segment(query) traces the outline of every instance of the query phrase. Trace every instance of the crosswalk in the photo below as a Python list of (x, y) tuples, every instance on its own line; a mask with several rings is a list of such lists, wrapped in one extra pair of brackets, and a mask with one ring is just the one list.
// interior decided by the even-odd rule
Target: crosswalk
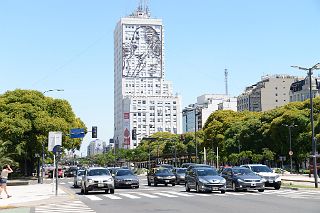
[(35, 213), (48, 213), (67, 212), (72, 212), (91, 213), (95, 213), (95, 211), (90, 208), (82, 202), (80, 201), (67, 201), (69, 202), (61, 203), (51, 204), (35, 207)]
[(189, 193), (181, 191), (153, 191), (143, 192), (139, 191), (131, 192), (121, 192), (114, 194), (93, 194), (85, 195), (84, 197), (92, 201), (113, 200), (134, 199), (132, 200), (145, 199), (150, 199), (173, 198), (177, 198), (182, 197), (186, 198), (193, 197), (213, 197), (217, 196), (222, 197), (228, 197), (251, 196), (279, 196), (288, 198), (299, 199), (320, 199), (320, 191), (315, 191), (301, 190), (297, 191), (291, 190), (267, 190), (263, 192), (248, 191), (250, 192), (231, 192), (229, 191), (224, 194), (219, 193), (221, 192), (205, 193)]

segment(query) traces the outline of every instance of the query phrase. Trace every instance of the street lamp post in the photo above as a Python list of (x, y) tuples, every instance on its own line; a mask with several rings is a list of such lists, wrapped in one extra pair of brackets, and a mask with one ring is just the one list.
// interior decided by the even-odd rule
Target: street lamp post
[[(42, 145), (42, 163), (41, 168), (42, 166), (41, 179), (41, 184), (43, 184), (43, 180), (45, 175), (44, 166), (44, 160), (45, 156), (44, 147), (45, 142), (43, 142)], [(47, 90), (41, 93), (43, 94), (43, 95), (48, 92), (58, 91), (61, 92), (59, 91), (64, 91), (64, 89), (49, 89), (51, 90)], [(39, 181), (38, 182), (39, 184)]]
[(291, 174), (293, 170), (292, 161), (292, 154), (293, 156), (292, 148), (291, 133), (291, 128), (293, 127), (297, 127), (297, 125), (289, 125), (285, 124), (282, 126), (284, 126), (288, 127), (289, 133), (289, 149), (290, 165), (290, 170)]
[(197, 115), (199, 115), (198, 110), (202, 108), (198, 106), (197, 105), (194, 109), (195, 113), (193, 114), (195, 114), (194, 121), (195, 126), (194, 128), (195, 132), (194, 130), (195, 138), (195, 148), (196, 150), (195, 149), (196, 153), (196, 163), (198, 163), (198, 150), (197, 135), (198, 124), (197, 119)]
[(317, 144), (315, 139), (313, 117), (313, 103), (312, 84), (312, 80), (311, 78), (313, 73), (312, 72), (313, 70), (317, 70), (320, 69), (320, 63), (317, 63), (317, 64), (310, 68), (306, 68), (298, 66), (291, 66), (291, 67), (306, 71), (308, 71), (309, 83), (309, 87), (310, 105), (310, 117), (312, 136), (312, 151), (313, 163), (313, 167), (315, 183), (315, 188), (318, 188), (318, 184), (317, 167)]

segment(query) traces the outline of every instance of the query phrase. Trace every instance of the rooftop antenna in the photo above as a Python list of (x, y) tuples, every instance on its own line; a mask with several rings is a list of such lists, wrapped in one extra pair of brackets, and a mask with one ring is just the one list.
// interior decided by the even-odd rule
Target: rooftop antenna
[(225, 94), (228, 95), (228, 71), (225, 67), (224, 71), (225, 79)]

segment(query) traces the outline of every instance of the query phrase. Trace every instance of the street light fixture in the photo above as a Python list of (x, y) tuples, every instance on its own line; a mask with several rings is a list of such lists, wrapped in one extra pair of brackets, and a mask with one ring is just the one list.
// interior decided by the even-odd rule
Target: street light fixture
[(282, 125), (288, 127), (289, 133), (289, 148), (290, 164), (290, 170), (291, 174), (293, 170), (292, 160), (292, 156), (293, 154), (292, 149), (291, 134), (291, 128), (299, 126), (297, 125), (293, 125), (295, 124), (290, 125), (284, 124)]
[(313, 109), (313, 105), (312, 82), (312, 71), (320, 69), (320, 63), (318, 63), (313, 66), (314, 67), (308, 68), (306, 68), (298, 66), (292, 66), (290, 67), (296, 68), (300, 70), (308, 71), (309, 83), (309, 87), (310, 105), (310, 117), (312, 136), (312, 151), (313, 163), (313, 167), (315, 183), (315, 188), (318, 188), (318, 184), (317, 167), (317, 145), (315, 137), (314, 129)]

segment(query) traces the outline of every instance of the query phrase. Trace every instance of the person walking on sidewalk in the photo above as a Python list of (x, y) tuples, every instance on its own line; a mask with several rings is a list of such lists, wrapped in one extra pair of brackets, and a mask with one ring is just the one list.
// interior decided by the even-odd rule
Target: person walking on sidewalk
[(4, 190), (7, 195), (7, 198), (9, 198), (12, 196), (10, 195), (9, 195), (6, 188), (7, 184), (8, 174), (13, 172), (13, 171), (10, 166), (11, 165), (7, 165), (3, 166), (3, 168), (1, 172), (0, 181), (0, 197), (1, 199), (1, 194), (2, 190), (3, 192)]

